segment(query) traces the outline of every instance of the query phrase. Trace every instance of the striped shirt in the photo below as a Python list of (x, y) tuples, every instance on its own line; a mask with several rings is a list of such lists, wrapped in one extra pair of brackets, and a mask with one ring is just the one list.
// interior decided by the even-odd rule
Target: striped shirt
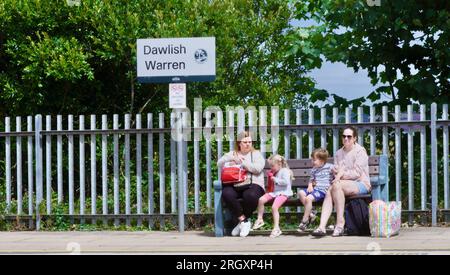
[(324, 165), (320, 167), (316, 167), (312, 168), (311, 173), (310, 182), (316, 183), (315, 184), (314, 189), (325, 192), (325, 194), (328, 190), (334, 177), (334, 176), (331, 169), (332, 169), (333, 165), (329, 163), (325, 163)]

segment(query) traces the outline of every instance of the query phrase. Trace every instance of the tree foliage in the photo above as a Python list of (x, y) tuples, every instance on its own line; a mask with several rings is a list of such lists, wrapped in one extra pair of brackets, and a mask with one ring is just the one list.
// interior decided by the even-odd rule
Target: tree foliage
[(306, 14), (320, 22), (322, 39), (318, 39), (317, 47), (321, 49), (326, 59), (335, 62), (343, 62), (356, 72), (361, 69), (366, 69), (373, 85), (379, 85), (368, 97), (372, 101), (378, 100), (381, 94), (389, 94), (393, 99), (390, 104), (407, 104), (414, 100), (425, 104), (433, 102), (448, 103), (450, 99), (450, 2), (445, 0), (432, 1), (420, 0), (409, 1), (395, 0), (386, 1), (381, 0), (381, 6), (368, 6), (367, 1), (357, 0), (319, 0), (313, 1), (296, 9), (299, 18), (303, 18)]
[(310, 61), (318, 53), (312, 53), (302, 44), (302, 51), (289, 54), (293, 40), (291, 23), (294, 13), (289, 3), (284, 0), (252, 1), (236, 0), (231, 1), (143, 0), (135, 1), (81, 0), (80, 6), (70, 6), (63, 0), (5, 0), (0, 3), (0, 102), (2, 114), (31, 114), (40, 112), (45, 114), (92, 113), (158, 112), (168, 110), (168, 87), (164, 84), (139, 84), (136, 80), (136, 38), (216, 36), (217, 58), (217, 80), (210, 83), (189, 83), (188, 88), (188, 99), (191, 106), (195, 97), (202, 97), (205, 105), (217, 105), (221, 106), (243, 104), (266, 105), (302, 105), (305, 101), (305, 96), (314, 91), (314, 82), (305, 74), (319, 64)]

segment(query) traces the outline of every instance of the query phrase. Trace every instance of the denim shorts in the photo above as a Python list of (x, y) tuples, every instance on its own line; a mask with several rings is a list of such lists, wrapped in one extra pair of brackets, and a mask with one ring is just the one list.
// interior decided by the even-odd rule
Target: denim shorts
[(321, 190), (315, 189), (314, 188), (313, 192), (308, 192), (306, 187), (300, 190), (303, 190), (306, 194), (306, 196), (311, 195), (314, 197), (315, 202), (317, 202), (321, 201), (325, 198), (326, 194), (326, 193)]
[(362, 195), (369, 194), (370, 192), (367, 188), (365, 184), (363, 182), (359, 181), (357, 181), (356, 184), (359, 190), (358, 194), (356, 195)]

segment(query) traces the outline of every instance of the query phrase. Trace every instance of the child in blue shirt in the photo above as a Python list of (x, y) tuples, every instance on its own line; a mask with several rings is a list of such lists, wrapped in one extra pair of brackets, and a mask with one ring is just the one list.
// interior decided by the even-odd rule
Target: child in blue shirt
[(305, 207), (304, 215), (300, 224), (299, 223), (298, 232), (303, 232), (307, 227), (315, 218), (315, 213), (312, 213), (312, 206), (313, 202), (318, 202), (323, 200), (330, 186), (333, 179), (333, 171), (332, 173), (333, 164), (327, 163), (328, 155), (328, 151), (322, 148), (318, 148), (313, 151), (311, 155), (313, 166), (309, 183), (307, 188), (303, 189), (299, 191), (299, 198), (302, 203)]

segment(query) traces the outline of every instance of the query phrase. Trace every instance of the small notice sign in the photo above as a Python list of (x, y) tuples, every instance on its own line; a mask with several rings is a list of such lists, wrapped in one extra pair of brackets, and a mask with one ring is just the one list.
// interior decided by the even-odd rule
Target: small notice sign
[(186, 108), (186, 84), (184, 83), (170, 83), (169, 86), (169, 108), (177, 109), (178, 108)]

